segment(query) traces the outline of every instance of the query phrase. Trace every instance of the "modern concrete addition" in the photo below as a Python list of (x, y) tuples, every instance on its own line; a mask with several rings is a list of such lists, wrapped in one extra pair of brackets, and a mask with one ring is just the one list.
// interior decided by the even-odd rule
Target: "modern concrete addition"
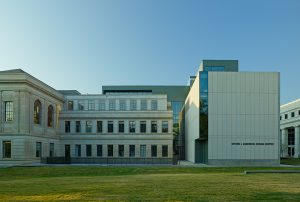
[(196, 78), (193, 84), (185, 102), (185, 120), (186, 160), (198, 163), (206, 163), (210, 165), (236, 165), (240, 166), (249, 165), (279, 165), (279, 73), (253, 72), (238, 72), (238, 68), (233, 68), (231, 65), (228, 70), (226, 65), (222, 66), (219, 62), (215, 69), (206, 60), (200, 66), (200, 71), (196, 73)]

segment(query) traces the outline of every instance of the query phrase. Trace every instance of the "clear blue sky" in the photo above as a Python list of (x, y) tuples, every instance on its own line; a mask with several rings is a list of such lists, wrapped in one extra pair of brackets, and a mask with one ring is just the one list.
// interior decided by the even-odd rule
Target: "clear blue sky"
[(56, 89), (76, 89), (83, 93), (101, 93), (101, 85), (178, 85), (187, 84), (189, 75), (194, 75), (202, 59), (239, 59), (240, 71), (281, 71), (281, 102), (285, 103), (300, 98), (300, 0), (253, 0), (249, 1), (233, 0), (178, 1), (174, 0), (152, 0), (62, 1), (0, 1), (0, 70), (21, 68)]

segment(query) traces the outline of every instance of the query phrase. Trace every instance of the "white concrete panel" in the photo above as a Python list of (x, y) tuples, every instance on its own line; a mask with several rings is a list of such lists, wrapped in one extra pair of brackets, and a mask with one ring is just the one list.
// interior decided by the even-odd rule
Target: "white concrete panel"
[[(275, 106), (278, 105), (278, 95), (274, 95), (269, 93), (271, 87), (276, 88), (270, 84), (274, 85), (275, 81), (266, 81), (274, 78), (274, 73), (232, 73), (228, 74), (224, 73), (218, 73), (218, 80), (211, 85), (217, 83), (216, 88), (219, 87), (219, 83), (225, 82), (224, 88), (216, 89), (216, 92), (213, 96), (217, 102), (211, 101), (209, 107), (212, 108), (217, 108), (216, 124), (209, 124), (209, 137), (213, 136), (217, 138), (217, 144), (209, 144), (216, 148), (212, 150), (216, 153), (215, 158), (223, 158), (228, 159), (232, 158), (243, 159), (264, 159), (264, 151), (265, 145), (256, 145), (256, 143), (260, 143), (258, 138), (264, 138), (269, 139), (279, 135), (275, 133), (274, 127), (279, 124), (274, 117)], [(240, 143), (250, 143), (255, 145), (231, 145), (232, 142), (237, 141), (237, 138)], [(270, 146), (272, 149), (271, 156), (273, 156), (276, 146)], [(211, 116), (214, 111), (209, 111), (209, 116)], [(232, 82), (226, 82), (229, 78)], [(229, 92), (236, 92), (240, 92), (235, 94)], [(234, 83), (239, 83), (239, 85), (234, 85)], [(213, 117), (210, 121), (214, 119)]]

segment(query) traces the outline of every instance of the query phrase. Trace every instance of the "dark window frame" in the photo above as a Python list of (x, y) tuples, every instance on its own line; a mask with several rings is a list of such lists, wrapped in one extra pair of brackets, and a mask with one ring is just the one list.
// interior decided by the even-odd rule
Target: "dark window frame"
[(75, 153), (76, 157), (81, 157), (81, 145), (80, 144), (76, 144), (75, 147)]
[(124, 157), (124, 145), (118, 145), (118, 157)]
[(13, 104), (14, 105), (13, 101), (5, 101), (4, 104), (4, 111), (5, 109), (4, 116), (4, 121), (7, 122), (13, 121), (14, 115), (14, 108)]
[(291, 112), (291, 117), (295, 117), (295, 112)]
[(93, 126), (93, 122), (91, 121), (86, 121), (86, 128), (85, 132), (88, 133), (92, 133), (92, 132), (93, 128), (92, 130)]
[(53, 122), (54, 118), (54, 107), (51, 105), (48, 106), (47, 121), (47, 126), (53, 128), (54, 126)]
[(103, 155), (103, 146), (101, 145), (97, 145), (97, 155), (98, 157), (102, 157)]
[(50, 143), (49, 146), (49, 157), (53, 157), (54, 155), (54, 150), (55, 152), (54, 147), (54, 143)]
[(76, 133), (81, 133), (81, 121), (76, 121), (75, 123), (76, 127), (75, 125), (76, 129)]
[(34, 105), (34, 124), (41, 124), (42, 122), (42, 105), (40, 101), (41, 100), (36, 99), (38, 100), (35, 100)]
[(129, 145), (129, 157), (135, 157), (135, 145)]
[(69, 121), (65, 121), (65, 133), (70, 133), (71, 129), (71, 122)]
[(129, 121), (129, 132), (131, 133), (135, 133), (136, 131), (136, 125), (135, 121)]
[(3, 158), (8, 159), (12, 158), (12, 141), (8, 140), (6, 140), (2, 142), (3, 154)]
[(102, 133), (103, 131), (103, 121), (97, 121), (97, 133)]
[(114, 155), (114, 151), (113, 153), (114, 150), (113, 145), (107, 145), (107, 156), (109, 157), (113, 157)]
[(91, 157), (92, 155), (92, 145), (91, 144), (87, 144), (86, 147), (86, 157)]
[(151, 121), (151, 133), (157, 133), (157, 121)]
[(124, 121), (119, 121), (118, 124), (118, 132), (120, 133), (124, 133), (125, 129)]
[(147, 122), (145, 121), (140, 121), (140, 133), (146, 133), (147, 131)]
[(151, 145), (151, 155), (152, 159), (153, 157), (157, 157), (157, 145)]
[[(169, 122), (167, 121), (162, 121), (162, 133), (168, 133), (169, 131)], [(165, 128), (165, 126), (166, 126), (166, 127)]]
[(162, 145), (162, 157), (168, 157), (168, 145)]
[(114, 133), (114, 125), (113, 121), (108, 121), (107, 126), (107, 132), (110, 133)]
[(36, 142), (36, 158), (41, 158), (42, 156), (42, 142)]
[(68, 100), (67, 103), (67, 110), (69, 111), (73, 111), (74, 109), (74, 101), (70, 100)]

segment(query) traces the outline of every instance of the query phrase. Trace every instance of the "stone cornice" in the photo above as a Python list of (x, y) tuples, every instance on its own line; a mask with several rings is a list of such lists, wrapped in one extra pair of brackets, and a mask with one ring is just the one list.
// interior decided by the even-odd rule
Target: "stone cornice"
[(35, 89), (53, 97), (58, 100), (62, 102), (63, 102), (63, 95), (56, 90), (55, 89), (39, 80), (27, 73), (0, 73), (0, 84), (25, 84)]

